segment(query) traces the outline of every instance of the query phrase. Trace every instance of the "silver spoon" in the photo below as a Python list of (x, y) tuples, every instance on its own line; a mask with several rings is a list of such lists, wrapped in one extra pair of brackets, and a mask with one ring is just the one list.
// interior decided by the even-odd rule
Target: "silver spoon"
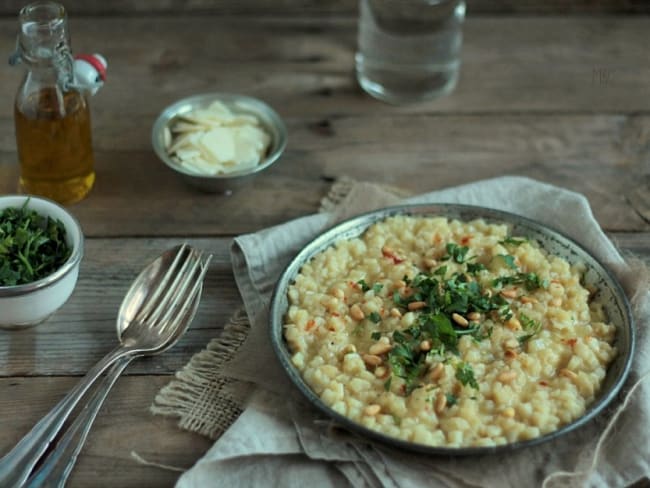
[(201, 284), (196, 274), (201, 267), (201, 254), (190, 246), (183, 245), (166, 252), (144, 269), (132, 285), (123, 301), (118, 318), (121, 325), (120, 345), (99, 361), (73, 389), (6, 455), (0, 461), (0, 486), (20, 487), (24, 484), (32, 469), (54, 439), (80, 399), (103, 372), (121, 358), (154, 354), (165, 347), (171, 340), (179, 326), (185, 324), (178, 318), (186, 315)]
[[(96, 389), (91, 398), (62, 438), (58, 440), (56, 447), (33, 475), (29, 478), (27, 486), (31, 488), (43, 487), (63, 487), (74, 466), (92, 425), (111, 388), (133, 357), (126, 357), (116, 362), (106, 375), (100, 386)], [(161, 353), (174, 346), (185, 332), (192, 321), (199, 305), (203, 278), (207, 269), (212, 256), (208, 256), (202, 267), (198, 280), (199, 287), (186, 313), (178, 318), (181, 322), (168, 343), (155, 353)], [(118, 337), (122, 337), (127, 320), (117, 320), (117, 327)], [(120, 310), (120, 316), (125, 315), (127, 311)]]

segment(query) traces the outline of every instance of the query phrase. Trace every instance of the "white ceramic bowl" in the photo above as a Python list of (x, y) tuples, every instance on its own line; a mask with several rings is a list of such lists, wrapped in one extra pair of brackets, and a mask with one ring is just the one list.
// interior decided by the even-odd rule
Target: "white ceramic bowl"
[(44, 216), (48, 216), (61, 221), (66, 231), (66, 241), (72, 250), (70, 257), (61, 267), (51, 274), (35, 282), (14, 286), (0, 286), (0, 328), (14, 329), (34, 326), (44, 321), (65, 303), (70, 296), (75, 286), (78, 276), (79, 266), (83, 253), (83, 236), (81, 228), (76, 219), (67, 211), (56, 203), (40, 197), (21, 195), (0, 196), (0, 211), (9, 207), (22, 207), (29, 198), (28, 208), (34, 210)]

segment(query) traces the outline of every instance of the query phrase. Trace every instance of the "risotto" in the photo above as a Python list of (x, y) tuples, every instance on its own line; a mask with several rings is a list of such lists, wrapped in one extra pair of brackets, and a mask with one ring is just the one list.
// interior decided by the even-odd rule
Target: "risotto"
[(536, 242), (523, 236), (511, 236), (507, 225), (489, 224), (482, 220), (464, 222), (436, 217), (393, 216), (371, 226), (358, 238), (340, 241), (305, 263), (289, 290), (289, 308), (284, 318), (284, 335), (290, 349), (292, 363), (321, 400), (335, 411), (368, 428), (409, 442), (442, 447), (495, 446), (534, 438), (553, 431), (583, 415), (594, 398), (617, 351), (612, 345), (616, 326), (607, 323), (603, 308), (580, 282), (585, 267), (549, 254)]

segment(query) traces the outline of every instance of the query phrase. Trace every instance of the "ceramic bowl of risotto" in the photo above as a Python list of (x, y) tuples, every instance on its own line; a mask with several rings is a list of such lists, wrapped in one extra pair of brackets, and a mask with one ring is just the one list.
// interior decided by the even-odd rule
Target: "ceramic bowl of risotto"
[(479, 454), (530, 446), (561, 436), (591, 421), (616, 397), (630, 369), (635, 339), (631, 308), (619, 283), (611, 273), (576, 242), (543, 225), (510, 213), (477, 207), (445, 204), (391, 207), (354, 218), (329, 229), (306, 246), (287, 267), (276, 286), (271, 305), (271, 340), (280, 363), (303, 397), (342, 428), (395, 447), (433, 454)]

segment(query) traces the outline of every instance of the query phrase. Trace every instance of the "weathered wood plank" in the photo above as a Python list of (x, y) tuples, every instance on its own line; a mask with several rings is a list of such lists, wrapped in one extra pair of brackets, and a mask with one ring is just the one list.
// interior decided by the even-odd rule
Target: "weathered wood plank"
[[(583, 112), (637, 113), (650, 110), (650, 68), (645, 47), (650, 43), (650, 33), (644, 18), (470, 18), (466, 24), (461, 77), (458, 87), (451, 96), (428, 102), (395, 108), (372, 99), (361, 91), (354, 76), (353, 59), (356, 46), (356, 25), (353, 19), (306, 19), (194, 17), (166, 18), (148, 16), (133, 18), (72, 19), (71, 28), (75, 50), (102, 52), (109, 60), (108, 86), (92, 101), (96, 113), (106, 113), (118, 133), (121, 122), (139, 114), (153, 118), (168, 103), (182, 96), (209, 91), (232, 91), (257, 96), (267, 101), (285, 116), (365, 114), (426, 113)], [(0, 21), (0, 51), (10, 52), (14, 49), (15, 21)], [(17, 88), (20, 71), (6, 69), (0, 75), (0, 90), (12, 94)], [(11, 97), (0, 100), (0, 113), (11, 115)]]
[[(108, 2), (101, 0), (68, 0), (65, 4), (71, 15), (102, 15), (169, 14), (199, 13), (221, 15), (270, 15), (293, 16), (322, 15), (356, 15), (358, 0), (329, 0), (325, 2), (318, 0), (283, 0), (270, 2), (266, 0), (161, 0), (144, 2), (135, 0), (121, 0)], [(566, 14), (615, 14), (646, 13), (650, 12), (650, 6), (641, 0), (573, 0), (569, 2), (565, 0), (467, 0), (468, 11), (471, 15), (492, 14), (539, 14), (543, 15)], [(20, 0), (6, 0), (0, 6), (0, 15), (15, 15), (25, 3)]]
[[(134, 376), (120, 378), (95, 422), (76, 466), (66, 487), (111, 487), (138, 488), (172, 486), (179, 473), (140, 465), (130, 455), (134, 451), (146, 459), (183, 468), (189, 468), (212, 444), (207, 438), (178, 429), (172, 419), (152, 415), (148, 410), (157, 391), (170, 381), (168, 376)], [(53, 377), (49, 378), (24, 378), (0, 379), (0, 413), (0, 456), (12, 448), (14, 444), (74, 386), (77, 378)]]
[[(296, 217), (315, 212), (330, 183), (324, 180), (347, 175), (357, 179), (397, 185), (419, 193), (477, 180), (508, 174), (527, 176), (581, 192), (588, 197), (602, 226), (611, 231), (648, 230), (646, 200), (634, 197), (648, 192), (650, 166), (650, 116), (562, 115), (439, 116), (422, 114), (398, 114), (381, 117), (355, 116), (288, 118), (290, 147), (276, 165), (256, 179), (251, 186), (228, 197), (201, 193), (191, 188), (160, 162), (149, 148), (147, 115), (140, 115), (124, 123), (124, 137), (117, 136), (113, 123), (99, 114), (95, 132), (98, 180), (89, 198), (72, 208), (88, 236), (138, 236), (232, 235), (252, 231)], [(0, 150), (7, 150), (0, 159), (0, 193), (10, 193), (16, 190), (17, 169), (7, 136), (0, 140)]]

